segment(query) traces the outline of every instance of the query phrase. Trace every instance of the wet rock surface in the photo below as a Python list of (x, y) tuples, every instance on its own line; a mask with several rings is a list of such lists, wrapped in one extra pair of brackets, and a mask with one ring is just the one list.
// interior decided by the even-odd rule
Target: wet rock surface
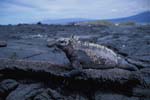
[(58, 64), (62, 65), (66, 65), (66, 66), (70, 64), (69, 60), (68, 59), (63, 51), (56, 47), (49, 48), (45, 46), (44, 41), (36, 40), (35, 41), (33, 40), (29, 41), (31, 40), (21, 40), (15, 41), (17, 40), (11, 40), (13, 41), (8, 41), (10, 42), (7, 47), (3, 48), (1, 48), (0, 53), (1, 51), (0, 56), (0, 58), (13, 59), (32, 60), (30, 61), (47, 61)]
[[(68, 25), (64, 26), (54, 25), (20, 25), (16, 26), (0, 26), (0, 39), (7, 41), (7, 46), (3, 46), (3, 48), (0, 48), (0, 100), (150, 100), (150, 57), (149, 53), (150, 47), (150, 26), (146, 25), (140, 26), (110, 27), (94, 26), (76, 26)], [(90, 44), (86, 47), (83, 45), (79, 46), (75, 42), (76, 46), (72, 45), (65, 45), (69, 42), (65, 41), (56, 41), (61, 38), (66, 40), (73, 35), (75, 35), (79, 42), (80, 41), (84, 43), (82, 44), (91, 43), (101, 48), (94, 47)], [(106, 48), (102, 50), (100, 44), (104, 45)]]

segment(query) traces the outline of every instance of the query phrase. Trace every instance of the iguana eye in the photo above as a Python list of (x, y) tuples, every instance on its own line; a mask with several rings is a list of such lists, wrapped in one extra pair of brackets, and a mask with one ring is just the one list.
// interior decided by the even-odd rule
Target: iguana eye
[(65, 41), (60, 41), (60, 43), (65, 43)]

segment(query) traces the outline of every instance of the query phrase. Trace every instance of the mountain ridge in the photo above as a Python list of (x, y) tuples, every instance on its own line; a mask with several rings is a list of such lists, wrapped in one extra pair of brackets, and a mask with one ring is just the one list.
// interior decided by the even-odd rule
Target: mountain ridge
[(88, 22), (89, 20), (89, 22), (93, 21), (104, 20), (116, 23), (125, 22), (129, 22), (144, 23), (150, 23), (150, 11), (147, 11), (134, 15), (127, 17), (118, 18), (110, 19), (95, 19), (81, 18), (71, 18), (57, 19), (54, 20), (50, 19), (41, 21), (42, 23), (47, 24), (67, 24), (71, 23), (84, 22)]
[(120, 18), (112, 19), (108, 19), (108, 21), (115, 22), (130, 22), (143, 23), (150, 23), (150, 11), (145, 11), (147, 12), (143, 12), (132, 16)]

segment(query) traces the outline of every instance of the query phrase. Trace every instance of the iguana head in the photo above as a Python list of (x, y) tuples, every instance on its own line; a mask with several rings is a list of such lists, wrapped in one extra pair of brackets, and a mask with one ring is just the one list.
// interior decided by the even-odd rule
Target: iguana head
[(49, 39), (47, 40), (48, 42), (47, 46), (50, 47), (56, 45), (61, 47), (62, 46), (72, 45), (76, 43), (77, 39), (73, 38), (66, 38), (62, 37), (62, 38), (53, 39)]
[(60, 38), (56, 40), (56, 44), (60, 46), (64, 46), (68, 45), (70, 40), (68, 39), (70, 38)]
[(68, 42), (69, 40), (65, 38), (61, 38), (57, 39), (49, 39), (47, 40), (48, 44), (47, 45), (48, 47), (59, 46), (64, 46), (68, 45)]
[(64, 46), (68, 45), (72, 45), (78, 41), (78, 39), (73, 36), (69, 38), (60, 38), (56, 40), (57, 45)]

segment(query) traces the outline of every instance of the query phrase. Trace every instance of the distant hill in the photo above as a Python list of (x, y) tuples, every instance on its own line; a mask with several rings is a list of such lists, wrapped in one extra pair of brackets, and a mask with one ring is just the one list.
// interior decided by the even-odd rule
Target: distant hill
[[(148, 12), (144, 12), (133, 16), (121, 18), (113, 19), (105, 19), (105, 20), (117, 23), (118, 21), (118, 23), (121, 22), (129, 22), (144, 23), (150, 23), (150, 11), (146, 11)], [(65, 25), (63, 24), (73, 23), (74, 22), (75, 23), (82, 22), (80, 23), (85, 22), (91, 22), (95, 21), (93, 22), (97, 21), (101, 21), (99, 20), (93, 19), (79, 18), (68, 18), (64, 19), (60, 19), (52, 20), (47, 20), (41, 21), (42, 23), (47, 24), (61, 24)]]
[(67, 18), (65, 19), (57, 19), (53, 20), (49, 19), (51, 20), (46, 20), (42, 21), (42, 23), (49, 24), (64, 24), (62, 25), (75, 22), (79, 22), (92, 21), (92, 19), (80, 18)]
[(150, 11), (146, 11), (148, 12), (144, 12), (133, 16), (123, 18), (113, 19), (108, 19), (108, 21), (115, 22), (130, 22), (143, 23), (150, 23)]

